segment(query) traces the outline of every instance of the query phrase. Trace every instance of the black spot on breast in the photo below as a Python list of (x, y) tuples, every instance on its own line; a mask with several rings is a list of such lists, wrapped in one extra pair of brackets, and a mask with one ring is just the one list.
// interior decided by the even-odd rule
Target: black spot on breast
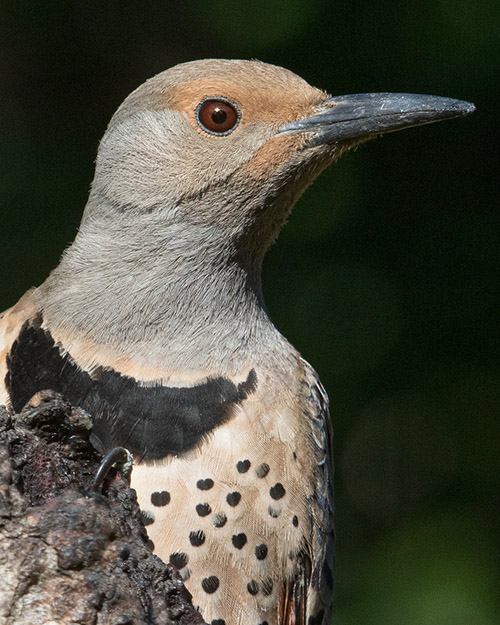
[(255, 555), (258, 560), (263, 560), (267, 557), (268, 551), (267, 545), (265, 544), (260, 544), (255, 547)]
[(209, 576), (211, 577), (204, 578), (201, 583), (203, 589), (206, 593), (211, 594), (217, 591), (217, 590), (219, 586), (219, 579), (215, 576)]
[(270, 468), (268, 464), (263, 462), (260, 466), (255, 469), (255, 471), (257, 475), (257, 477), (262, 478), (266, 477), (269, 472)]
[(141, 510), (140, 514), (142, 522), (145, 527), (154, 523), (155, 517), (153, 513), (149, 511)]
[(171, 497), (168, 491), (158, 491), (152, 493), (150, 498), (153, 505), (157, 507), (161, 507), (167, 505), (170, 501)]
[(197, 530), (199, 531), (191, 531), (189, 535), (189, 538), (191, 545), (196, 546), (200, 546), (204, 544), (205, 540), (205, 533), (201, 530)]
[(269, 492), (272, 499), (277, 500), (281, 499), (286, 493), (286, 491), (282, 484), (278, 482), (272, 487), (271, 487)]
[(267, 577), (262, 583), (262, 591), (265, 596), (268, 596), (272, 594), (273, 588), (273, 582), (271, 578)]
[(212, 479), (208, 478), (206, 479), (201, 479), (197, 481), (197, 488), (201, 490), (209, 490), (214, 486), (214, 482)]
[(225, 621), (222, 619), (214, 619), (211, 621), (211, 625), (226, 625)]
[(188, 562), (188, 557), (186, 553), (182, 552), (175, 552), (170, 555), (169, 560), (170, 564), (174, 566), (178, 569), (180, 569), (186, 566)]
[(269, 506), (268, 508), (268, 512), (271, 517), (273, 518), (277, 518), (279, 517), (281, 513), (281, 509), (277, 508), (273, 506)]
[(208, 516), (211, 512), (211, 508), (209, 504), (208, 503), (204, 503), (202, 504), (197, 504), (196, 507), (196, 511), (199, 516), (203, 517)]
[(299, 521), (298, 522), (298, 517), (295, 515), (294, 515), (292, 520), (292, 524), (296, 527), (298, 527)]
[(229, 493), (226, 498), (227, 503), (232, 507), (234, 507), (238, 505), (241, 499), (241, 495), (239, 492), (235, 491), (236, 492)]
[(258, 583), (254, 580), (251, 580), (247, 585), (247, 591), (252, 595), (256, 595), (259, 591), (259, 587)]
[(233, 406), (241, 404), (257, 387), (257, 376), (252, 368), (245, 381), (237, 385), (228, 378), (223, 377), (209, 378), (194, 387), (141, 386), (137, 381), (110, 368), (98, 367), (90, 374), (80, 369), (69, 353), (63, 355), (48, 331), (42, 328), (42, 318), (40, 314), (36, 320), (24, 324), (7, 357), (7, 372), (5, 381), (14, 410), (18, 412), (33, 395), (40, 390), (51, 389), (61, 393), (71, 403), (88, 411), (95, 419), (93, 432), (105, 449), (121, 446), (127, 448), (137, 460), (153, 460), (188, 450), (196, 446), (206, 434), (227, 421), (231, 416)]
[(251, 464), (249, 460), (247, 458), (246, 460), (240, 461), (238, 462), (236, 466), (239, 473), (246, 473), (249, 469)]
[(232, 545), (238, 549), (242, 549), (245, 545), (247, 542), (247, 537), (244, 533), (240, 533), (232, 536)]
[(260, 625), (268, 625), (268, 622), (266, 621), (262, 621), (264, 622), (260, 623)]
[(214, 516), (213, 522), (215, 527), (218, 528), (224, 527), (227, 521), (227, 516), (223, 513), (216, 513)]

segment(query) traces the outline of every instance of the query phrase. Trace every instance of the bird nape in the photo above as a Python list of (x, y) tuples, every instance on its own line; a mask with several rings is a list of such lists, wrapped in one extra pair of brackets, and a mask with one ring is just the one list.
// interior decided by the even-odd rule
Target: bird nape
[(157, 555), (177, 566), (205, 620), (214, 625), (328, 625), (331, 613), (334, 545), (330, 423), (327, 397), (313, 369), (275, 328), (265, 308), (261, 286), (262, 260), (298, 197), (316, 176), (345, 151), (381, 133), (471, 113), (475, 107), (463, 101), (424, 95), (376, 93), (332, 97), (284, 69), (256, 61), (204, 60), (178, 65), (150, 79), (131, 94), (114, 115), (99, 146), (94, 180), (77, 237), (43, 285), (29, 292), (0, 318), (0, 402), (19, 410), (33, 393), (51, 387), (91, 413), (103, 450), (122, 445), (134, 455), (132, 481)]

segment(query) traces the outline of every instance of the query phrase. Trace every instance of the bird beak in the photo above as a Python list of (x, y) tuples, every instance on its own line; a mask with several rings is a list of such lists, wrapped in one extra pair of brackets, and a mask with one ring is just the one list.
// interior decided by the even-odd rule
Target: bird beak
[(279, 134), (307, 133), (309, 136), (305, 147), (311, 147), (333, 143), (349, 139), (362, 138), (446, 119), (468, 115), (475, 110), (474, 105), (465, 101), (435, 96), (399, 93), (370, 93), (366, 94), (354, 94), (336, 97), (329, 97), (322, 105), (322, 111), (309, 117), (286, 124), (280, 129)]

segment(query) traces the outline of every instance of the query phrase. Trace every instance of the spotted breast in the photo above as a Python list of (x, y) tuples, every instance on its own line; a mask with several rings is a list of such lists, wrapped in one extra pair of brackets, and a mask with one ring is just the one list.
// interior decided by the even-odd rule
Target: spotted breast
[[(316, 616), (308, 622), (322, 624), (326, 608), (330, 605), (333, 582), (331, 567), (333, 559), (333, 504), (330, 469), (326, 453), (328, 442), (325, 396), (313, 373), (304, 362), (300, 361), (301, 381), (299, 376), (276, 394), (276, 374), (254, 369), (254, 392), (233, 408), (231, 419), (204, 437), (200, 444), (183, 453), (140, 464), (133, 471), (133, 485), (137, 489), (145, 523), (157, 553), (177, 567), (207, 621), (213, 625), (277, 625), (281, 623), (306, 623), (305, 613)], [(304, 412), (298, 415), (295, 409), (297, 395), (303, 399)]]

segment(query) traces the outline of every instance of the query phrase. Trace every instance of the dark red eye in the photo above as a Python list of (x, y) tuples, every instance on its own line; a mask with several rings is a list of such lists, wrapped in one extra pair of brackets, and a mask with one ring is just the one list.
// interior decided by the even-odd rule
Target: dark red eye
[(213, 99), (209, 99), (201, 102), (196, 109), (196, 114), (197, 120), (201, 128), (211, 134), (222, 135), (227, 135), (236, 127), (240, 119), (240, 114), (235, 105), (225, 100)]

